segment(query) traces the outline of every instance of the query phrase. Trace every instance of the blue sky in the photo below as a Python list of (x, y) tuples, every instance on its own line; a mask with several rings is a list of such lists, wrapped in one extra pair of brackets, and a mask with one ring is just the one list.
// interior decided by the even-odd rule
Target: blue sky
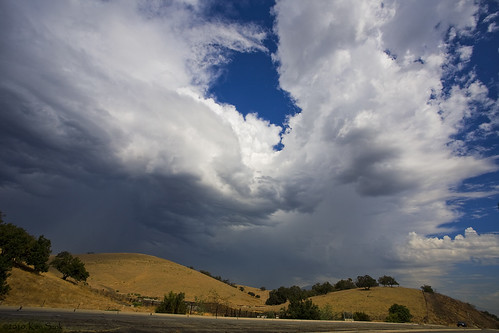
[(498, 193), (499, 117), (498, 100), (499, 68), (499, 6), (497, 1), (357, 1), (150, 1), (133, 2), (65, 1), (28, 2), (5, 1), (0, 4), (0, 118), (0, 208), (7, 216), (6, 220), (52, 239), (54, 252), (143, 252), (206, 270), (239, 283), (270, 288), (296, 284), (300, 286), (368, 274), (374, 277), (391, 274), (404, 286), (417, 288), (426, 283), (444, 293), (496, 313), (499, 307), (498, 270), (499, 264)]

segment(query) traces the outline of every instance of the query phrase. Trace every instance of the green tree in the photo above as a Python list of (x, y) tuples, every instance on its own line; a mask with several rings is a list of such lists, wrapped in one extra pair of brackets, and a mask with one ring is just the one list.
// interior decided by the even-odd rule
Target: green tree
[(355, 285), (360, 288), (365, 288), (363, 289), (368, 290), (372, 287), (374, 287), (378, 286), (378, 284), (375, 279), (368, 275), (364, 275), (366, 276), (358, 276)]
[(378, 278), (378, 283), (386, 287), (387, 285), (391, 287), (392, 287), (395, 285), (399, 285), (399, 284), (393, 277), (384, 275), (384, 276)]
[(389, 309), (389, 314), (387, 318), (386, 319), (387, 322), (396, 322), (400, 323), (409, 322), (412, 318), (410, 311), (406, 306), (397, 304), (393, 304)]
[(329, 283), (330, 282), (326, 282), (322, 284), (321, 283), (317, 283), (312, 286), (312, 291), (314, 295), (322, 295), (326, 294), (335, 290), (334, 286)]
[(29, 258), (31, 249), (35, 241), (34, 237), (30, 235), (22, 228), (9, 223), (0, 223), (0, 240), (1, 256), (15, 264), (21, 264)]
[(83, 261), (82, 263), (79, 258), (72, 256), (68, 251), (63, 251), (58, 254), (50, 264), (63, 274), (62, 280), (66, 280), (69, 276), (70, 277), (77, 281), (86, 281), (90, 274), (86, 271)]
[(294, 300), (303, 300), (306, 296), (306, 292), (297, 286), (293, 286), (288, 288), (281, 286), (277, 290), (273, 290), (269, 292), (269, 297), (266, 302), (266, 305), (277, 305), (282, 304), (289, 300), (289, 301)]
[(433, 288), (429, 285), (425, 285), (421, 286), (422, 291), (428, 293), (434, 293), (434, 292)]
[(312, 300), (308, 299), (306, 300), (292, 299), (285, 313), (285, 318), (296, 319), (303, 319), (318, 320), (322, 317), (318, 306), (313, 304)]
[(343, 290), (352, 289), (356, 288), (356, 286), (354, 282), (353, 282), (351, 278), (349, 278), (346, 280), (343, 279), (338, 281), (334, 286), (335, 289), (338, 290)]
[(32, 246), (26, 262), (29, 265), (33, 265), (35, 272), (47, 272), (49, 268), (48, 263), (51, 251), (51, 241), (42, 235), (38, 239), (38, 240), (32, 243)]
[(155, 311), (157, 313), (185, 314), (186, 314), (187, 310), (187, 306), (185, 302), (185, 294), (181, 293), (177, 294), (171, 291), (168, 295), (164, 295), (164, 299), (158, 306)]

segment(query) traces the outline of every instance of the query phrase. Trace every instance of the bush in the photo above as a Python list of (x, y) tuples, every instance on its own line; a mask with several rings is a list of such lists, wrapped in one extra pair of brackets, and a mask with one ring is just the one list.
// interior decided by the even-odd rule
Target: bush
[(321, 314), (319, 309), (317, 305), (313, 304), (310, 299), (304, 300), (292, 299), (285, 314), (285, 318), (296, 319), (302, 319), (317, 320), (321, 318)]
[(424, 292), (430, 293), (434, 293), (434, 292), (433, 288), (429, 285), (423, 285), (422, 287), (421, 285), (421, 290)]
[(320, 309), (320, 319), (323, 320), (334, 320), (334, 316), (332, 307), (329, 303)]
[(389, 308), (389, 314), (387, 318), (386, 319), (387, 322), (394, 322), (401, 323), (408, 322), (412, 319), (412, 315), (411, 315), (409, 310), (406, 306), (402, 305), (394, 304)]
[(169, 296), (165, 295), (163, 300), (158, 306), (155, 311), (157, 313), (185, 314), (186, 314), (187, 310), (187, 306), (184, 300), (186, 294), (182, 293), (177, 294), (170, 291)]
[(367, 313), (361, 312), (355, 312), (353, 315), (353, 320), (356, 321), (369, 321), (371, 320), (369, 316), (369, 315), (365, 314)]

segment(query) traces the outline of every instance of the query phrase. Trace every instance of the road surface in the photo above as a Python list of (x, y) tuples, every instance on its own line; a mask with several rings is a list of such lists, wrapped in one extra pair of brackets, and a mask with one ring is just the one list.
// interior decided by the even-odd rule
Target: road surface
[[(25, 330), (29, 332), (29, 325), (36, 326), (44, 325), (56, 332), (63, 330), (63, 332), (117, 332), (121, 333), (142, 332), (179, 332), (183, 333), (198, 332), (273, 332), (277, 333), (292, 332), (356, 332), (360, 331), (369, 332), (389, 331), (394, 332), (443, 332), (447, 333), (469, 331), (464, 329), (450, 329), (446, 327), (431, 325), (403, 324), (362, 322), (316, 321), (273, 319), (223, 318), (172, 315), (100, 311), (54, 309), (36, 308), (24, 308), (19, 311), (12, 307), (0, 307), (0, 331), (4, 332), (15, 331), (17, 325), (26, 325)], [(492, 330), (484, 330), (483, 332), (499, 332)]]

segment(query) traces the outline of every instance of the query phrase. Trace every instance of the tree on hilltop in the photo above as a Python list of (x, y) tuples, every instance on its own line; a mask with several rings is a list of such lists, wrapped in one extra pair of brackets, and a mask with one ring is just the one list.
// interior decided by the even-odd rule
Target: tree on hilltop
[(356, 288), (356, 286), (354, 282), (353, 282), (351, 278), (349, 278), (346, 280), (343, 279), (338, 281), (334, 286), (335, 289), (338, 290), (345, 290), (352, 289)]
[(358, 288), (365, 288), (363, 289), (368, 290), (372, 287), (374, 287), (378, 286), (378, 284), (375, 279), (368, 275), (364, 275), (366, 276), (358, 276), (356, 281), (355, 283)]
[(387, 285), (391, 287), (392, 287), (395, 285), (399, 285), (399, 284), (393, 277), (384, 275), (384, 276), (378, 278), (378, 283), (386, 287)]
[(77, 281), (86, 281), (90, 274), (86, 270), (83, 262), (81, 262), (79, 258), (72, 256), (68, 251), (64, 251), (60, 252), (50, 264), (50, 265), (54, 266), (57, 270), (63, 274), (62, 280), (66, 280), (69, 276), (70, 277)]

